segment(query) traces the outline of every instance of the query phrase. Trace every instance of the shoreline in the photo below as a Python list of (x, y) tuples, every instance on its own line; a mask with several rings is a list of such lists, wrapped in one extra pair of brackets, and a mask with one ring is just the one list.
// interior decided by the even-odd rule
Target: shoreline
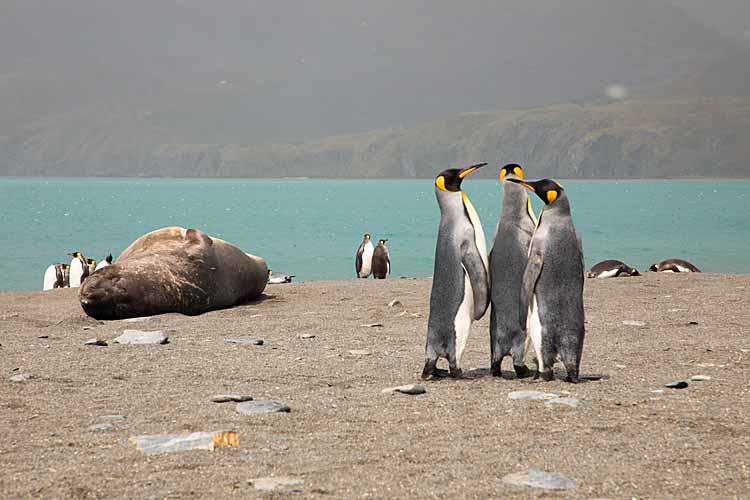
[[(487, 497), (537, 498), (543, 490), (504, 484), (502, 477), (532, 467), (563, 474), (576, 483), (576, 489), (546, 493), (556, 498), (741, 497), (750, 495), (748, 437), (750, 433), (750, 275), (646, 273), (643, 277), (586, 280), (584, 289), (587, 329), (581, 372), (604, 375), (604, 379), (573, 385), (558, 379), (565, 371), (556, 364), (556, 380), (548, 383), (513, 377), (509, 359), (505, 361), (503, 380), (489, 376), (489, 315), (474, 323), (462, 364), (468, 379), (428, 381), (423, 395), (381, 394), (384, 388), (420, 382), (431, 278), (311, 281), (267, 287), (262, 301), (192, 317), (170, 314), (141, 319), (100, 322), (83, 315), (74, 290), (0, 292), (0, 348), (6, 369), (0, 383), (0, 428), (7, 437), (0, 449), (0, 497), (214, 497), (259, 496), (252, 480), (270, 476), (296, 478), (300, 498), (382, 498)], [(147, 456), (127, 442), (131, 436), (222, 430), (236, 430), (240, 446)], [(210, 402), (215, 394), (246, 394), (289, 404), (291, 413), (247, 416), (235, 412), (234, 404)], [(161, 330), (169, 336), (169, 344), (149, 346), (116, 345), (110, 342), (125, 329)], [(576, 408), (507, 398), (511, 391), (538, 390), (578, 400)], [(711, 377), (681, 390), (667, 389), (664, 384), (698, 375)], [(263, 338), (261, 346), (226, 344), (226, 338)], [(82, 345), (92, 336), (110, 341), (106, 348)], [(9, 378), (25, 372), (34, 378), (12, 383)], [(111, 430), (92, 430), (91, 426), (111, 422)], [(120, 414), (119, 421), (101, 418)]]

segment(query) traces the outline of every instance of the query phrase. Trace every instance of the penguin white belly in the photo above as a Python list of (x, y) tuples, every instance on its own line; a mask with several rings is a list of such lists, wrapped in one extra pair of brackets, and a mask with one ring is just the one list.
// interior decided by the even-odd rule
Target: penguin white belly
[(663, 273), (674, 273), (675, 271), (670, 269), (669, 270), (661, 271)]
[(473, 290), (469, 276), (462, 264), (464, 275), (464, 298), (457, 312), (454, 322), (454, 326), (456, 334), (456, 356), (457, 364), (459, 363), (466, 345), (470, 330), (474, 308), (474, 297)]
[(690, 269), (679, 265), (675, 265), (676, 268), (681, 272), (692, 272)]
[(71, 261), (70, 266), (70, 275), (69, 273), (70, 281), (70, 287), (73, 288), (80, 287), (82, 277), (84, 272), (83, 267), (80, 261), (76, 258)]
[(360, 277), (366, 278), (370, 275), (371, 271), (373, 252), (374, 254), (374, 247), (371, 242), (370, 244), (366, 245), (363, 251), (361, 269), (359, 273)]
[(605, 271), (600, 273), (595, 277), (598, 278), (606, 278), (615, 277), (620, 269), (612, 269), (614, 270)]
[(98, 270), (102, 268), (106, 267), (110, 265), (109, 263), (105, 261), (101, 261), (96, 265), (95, 270)]
[(534, 293), (531, 305), (529, 308), (527, 318), (527, 331), (532, 343), (537, 359), (538, 369), (540, 372), (545, 370), (548, 367), (544, 367), (542, 359), (542, 326), (539, 316), (536, 295)]
[(48, 290), (53, 289), (55, 284), (57, 280), (56, 270), (55, 265), (50, 265), (46, 270), (44, 276), (43, 286), (43, 290)]

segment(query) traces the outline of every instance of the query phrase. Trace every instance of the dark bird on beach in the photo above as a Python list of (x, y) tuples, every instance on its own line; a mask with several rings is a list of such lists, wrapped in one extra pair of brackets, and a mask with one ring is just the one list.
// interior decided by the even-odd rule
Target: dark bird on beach
[(385, 244), (388, 239), (380, 239), (373, 252), (372, 259), (372, 274), (375, 279), (385, 279), (390, 273), (390, 264), (389, 251)]

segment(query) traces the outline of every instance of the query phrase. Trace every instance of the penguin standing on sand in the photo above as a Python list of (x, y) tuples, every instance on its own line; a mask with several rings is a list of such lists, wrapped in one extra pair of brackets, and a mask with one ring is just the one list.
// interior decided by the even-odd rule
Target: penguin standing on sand
[(575, 383), (579, 381), (579, 369), (585, 334), (583, 297), (584, 265), (581, 241), (572, 222), (570, 206), (565, 190), (557, 182), (547, 179), (532, 182), (509, 178), (509, 181), (521, 184), (537, 194), (546, 205), (539, 218), (538, 226), (533, 236), (523, 280), (520, 299), (522, 311), (527, 311), (526, 321), (527, 331), (535, 350), (539, 373), (546, 382), (553, 379), (553, 364), (559, 357), (566, 369), (567, 381)]
[(81, 284), (89, 274), (89, 267), (87, 262), (83, 255), (78, 251), (67, 254), (73, 257), (70, 264), (70, 287), (74, 288), (79, 287)]
[(537, 222), (526, 189), (508, 180), (513, 179), (522, 180), (524, 176), (522, 168), (516, 164), (509, 164), (502, 167), (499, 174), (503, 187), (503, 201), (502, 210), (489, 258), (490, 266), (491, 298), (490, 336), (491, 358), (491, 371), (494, 376), (501, 376), (501, 364), (504, 357), (511, 354), (516, 375), (520, 378), (529, 376), (529, 371), (524, 362), (526, 331), (526, 325), (522, 320), (525, 316), (520, 307), (520, 294), (524, 272), (528, 258), (528, 251)]
[(113, 257), (110, 253), (105, 259), (101, 261), (96, 265), (95, 270), (98, 270), (104, 267), (106, 267), (112, 264)]
[(372, 274), (375, 279), (385, 279), (390, 272), (390, 266), (389, 251), (385, 244), (389, 240), (385, 239), (380, 239), (377, 246), (375, 248), (372, 257)]
[(96, 269), (97, 265), (97, 261), (94, 259), (86, 259), (86, 262), (88, 267), (89, 273), (88, 272), (89, 275), (93, 273)]
[(43, 284), (43, 290), (48, 290), (52, 289), (69, 287), (69, 264), (58, 263), (49, 266), (45, 272)]
[(374, 247), (371, 241), (371, 235), (367, 233), (363, 235), (363, 239), (357, 251), (355, 261), (355, 271), (358, 278), (367, 278), (371, 271), (372, 259), (374, 251)]
[(484, 234), (476, 211), (461, 187), (464, 178), (487, 163), (482, 163), (463, 169), (448, 169), (441, 172), (435, 179), (435, 192), (441, 214), (437, 240), (424, 364), (422, 379), (430, 379), (437, 375), (437, 362), (440, 357), (447, 358), (450, 376), (461, 377), (460, 361), (464, 350), (472, 322), (481, 318), (485, 313), (489, 303), (488, 261)]

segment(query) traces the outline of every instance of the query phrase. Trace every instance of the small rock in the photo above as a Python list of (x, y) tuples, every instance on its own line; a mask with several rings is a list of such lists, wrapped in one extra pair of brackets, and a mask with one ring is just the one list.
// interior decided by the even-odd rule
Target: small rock
[(211, 397), (211, 401), (216, 403), (233, 402), (241, 402), (252, 401), (254, 397), (245, 395), (215, 395)]
[(365, 350), (362, 349), (358, 350), (348, 350), (349, 354), (357, 356), (367, 356), (371, 354), (368, 350)]
[(276, 491), (286, 489), (293, 486), (297, 486), (303, 484), (303, 480), (286, 477), (264, 477), (252, 480), (252, 483), (255, 489), (261, 491)]
[(96, 338), (92, 338), (87, 340), (84, 342), (84, 345), (97, 346), (108, 346), (108, 344), (105, 340)]
[(698, 374), (700, 375), (694, 375), (690, 377), (690, 380), (693, 381), (710, 381), (711, 379), (711, 377), (706, 375), (702, 375)]
[(403, 306), (402, 302), (400, 300), (394, 299), (388, 303), (388, 307), (392, 308), (395, 307), (399, 306)]
[(32, 379), (36, 377), (30, 373), (23, 373), (16, 375), (12, 376), (9, 380), (12, 382), (24, 382)]
[(236, 407), (236, 411), (242, 414), (246, 415), (281, 412), (290, 412), (291, 410), (289, 406), (281, 402), (272, 400), (258, 400), (256, 401), (250, 401), (238, 403)]
[(389, 393), (398, 392), (413, 395), (422, 394), (426, 393), (426, 389), (423, 385), (419, 384), (410, 384), (396, 387), (388, 388), (381, 391), (383, 393)]
[(114, 420), (125, 420), (126, 418), (124, 415), (112, 414), (108, 415), (102, 415), (98, 417), (99, 419)]
[(529, 467), (526, 472), (512, 473), (501, 478), (504, 483), (517, 486), (526, 486), (551, 490), (562, 490), (575, 488), (576, 483), (560, 473), (549, 473), (542, 470)]
[(626, 365), (616, 364), (615, 367), (619, 369), (625, 369), (626, 367)]
[(316, 335), (312, 334), (303, 334), (299, 336), (301, 337), (299, 338), (304, 339), (311, 339), (316, 337)]
[(665, 387), (673, 389), (683, 389), (688, 387), (688, 382), (686, 381), (676, 381), (665, 384)]
[(558, 398), (558, 395), (539, 391), (515, 391), (508, 394), (508, 399), (515, 400), (527, 399), (532, 400), (548, 400)]
[(161, 330), (154, 331), (126, 330), (120, 336), (114, 339), (114, 342), (121, 344), (168, 344), (168, 336)]
[(136, 317), (134, 318), (129, 318), (122, 320), (130, 323), (141, 322), (149, 319), (149, 317)]
[(385, 326), (381, 323), (371, 323), (367, 324), (363, 324), (359, 326), (361, 327), (365, 327), (372, 328), (377, 327), (381, 327)]
[(688, 322), (688, 325), (696, 325), (700, 324), (696, 321), (692, 321)]
[(579, 407), (579, 400), (574, 398), (565, 397), (563, 398), (554, 398), (550, 399), (545, 402), (545, 406), (562, 405), (568, 406), (574, 408)]
[(47, 335), (42, 335), (37, 337), (40, 339), (47, 339), (50, 337)]
[(84, 331), (93, 329), (93, 327), (91, 326), (86, 326), (82, 327), (82, 331), (83, 329)]
[(655, 390), (651, 390), (652, 393), (659, 394), (663, 394), (664, 392), (664, 390), (662, 389), (659, 389)]
[(168, 435), (154, 435), (134, 436), (129, 438), (129, 442), (136, 445), (138, 449), (148, 455), (161, 453), (187, 451), (199, 449), (213, 451), (215, 447), (224, 446), (231, 446), (235, 447), (239, 446), (239, 440), (235, 431), (214, 431), (212, 432), (198, 432), (186, 434)]
[(224, 342), (229, 344), (244, 345), (257, 345), (259, 346), (264, 344), (264, 340), (259, 338), (239, 338), (235, 339), (225, 339)]
[(622, 321), (622, 325), (629, 326), (642, 327), (646, 325), (646, 323), (641, 321), (629, 320), (624, 320), (626, 321)]
[(88, 430), (96, 432), (105, 431), (115, 430), (116, 429), (114, 425), (110, 423), (102, 423), (98, 424), (95, 424), (88, 427)]
[(402, 317), (408, 314), (409, 313), (405, 310), (397, 314), (396, 313), (396, 317)]

